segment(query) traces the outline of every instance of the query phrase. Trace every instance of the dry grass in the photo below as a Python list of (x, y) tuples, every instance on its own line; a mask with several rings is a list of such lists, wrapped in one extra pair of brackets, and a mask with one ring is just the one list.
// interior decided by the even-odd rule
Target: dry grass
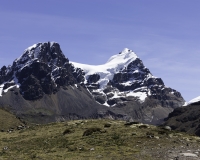
[[(154, 126), (144, 127), (139, 127), (139, 124), (134, 124), (126, 127), (124, 121), (101, 120), (76, 120), (78, 121), (73, 121), (58, 123), (53, 123), (45, 125), (36, 125), (30, 126), (30, 128), (18, 131), (16, 129), (13, 133), (0, 132), (0, 159), (7, 159), (11, 160), (18, 159), (36, 159), (44, 160), (48, 159), (55, 160), (63, 159), (70, 160), (91, 160), (98, 159), (119, 160), (117, 159), (126, 160), (135, 160), (143, 159), (141, 160), (161, 159), (157, 153), (157, 151), (165, 153), (170, 148), (177, 147), (186, 143), (190, 143), (190, 146), (200, 145), (200, 140), (196, 137), (187, 135), (182, 133), (170, 132), (170, 133)], [(86, 136), (83, 136), (86, 131), (91, 131), (91, 128), (99, 128), (92, 132)], [(109, 128), (104, 127), (106, 124), (111, 124)], [(189, 141), (186, 140), (188, 137)]]
[(1, 109), (0, 110), (0, 131), (4, 130), (5, 131), (6, 131), (11, 128), (15, 128), (20, 125), (22, 124), (22, 122), (12, 114), (5, 110)]

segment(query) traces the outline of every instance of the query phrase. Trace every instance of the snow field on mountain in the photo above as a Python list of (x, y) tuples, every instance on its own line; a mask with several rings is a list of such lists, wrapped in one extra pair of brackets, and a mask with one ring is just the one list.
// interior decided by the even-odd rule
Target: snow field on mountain
[(114, 74), (118, 73), (121, 70), (128, 66), (128, 64), (138, 58), (136, 54), (132, 51), (127, 48), (125, 48), (121, 53), (113, 56), (104, 64), (102, 65), (94, 65), (82, 64), (74, 62), (70, 62), (77, 68), (80, 68), (84, 70), (86, 79), (86, 82), (89, 75), (98, 74), (100, 75), (100, 80), (98, 81), (100, 85), (100, 89), (104, 89), (108, 82), (113, 79)]
[(199, 102), (200, 100), (200, 96), (197, 97), (189, 101), (188, 104), (193, 104), (191, 103)]
[(4, 85), (0, 85), (0, 96), (2, 96), (3, 88)]
[(6, 92), (4, 93), (8, 92), (9, 89), (14, 88), (14, 87), (19, 88), (19, 85), (16, 84), (16, 85), (11, 86), (6, 89), (3, 90), (4, 84), (3, 84), (1, 85), (0, 86), (0, 97), (1, 97), (3, 92)]
[(122, 92), (116, 93), (115, 91), (115, 95), (110, 99), (116, 98), (125, 97), (131, 97), (131, 96), (139, 98), (140, 103), (141, 102), (144, 102), (146, 97), (147, 97), (147, 96), (146, 92), (141, 92), (129, 91), (127, 92)]

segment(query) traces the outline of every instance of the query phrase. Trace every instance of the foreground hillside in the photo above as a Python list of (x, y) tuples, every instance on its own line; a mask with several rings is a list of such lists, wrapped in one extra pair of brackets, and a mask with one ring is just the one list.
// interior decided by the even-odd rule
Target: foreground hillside
[(200, 155), (200, 138), (182, 133), (171, 131), (167, 128), (164, 128), (141, 124), (133, 124), (122, 121), (104, 120), (78, 120), (74, 121), (47, 124), (45, 125), (30, 125), (30, 126), (20, 130), (15, 130), (12, 132), (0, 132), (0, 159), (38, 159), (42, 160), (49, 159), (62, 159), (72, 160), (77, 159), (84, 160), (105, 159), (112, 160), (116, 159), (127, 160), (139, 159), (144, 160), (160, 160), (179, 159), (183, 160), (188, 159), (199, 159)]
[[(6, 131), (12, 128), (18, 127), (19, 126), (23, 124), (24, 123), (20, 121), (16, 116), (11, 113), (10, 113), (7, 111), (3, 109), (0, 109), (0, 131)], [(0, 107), (2, 107), (1, 105)]]

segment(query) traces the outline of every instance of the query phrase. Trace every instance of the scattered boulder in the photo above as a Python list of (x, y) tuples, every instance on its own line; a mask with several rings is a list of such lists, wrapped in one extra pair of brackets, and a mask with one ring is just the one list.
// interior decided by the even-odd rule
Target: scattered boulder
[(170, 131), (172, 130), (170, 126), (164, 126), (163, 129)]
[(18, 128), (16, 129), (21, 130), (27, 128), (23, 125), (20, 125), (16, 127)]
[(154, 133), (150, 132), (146, 132), (147, 139), (148, 138), (153, 138), (154, 137)]

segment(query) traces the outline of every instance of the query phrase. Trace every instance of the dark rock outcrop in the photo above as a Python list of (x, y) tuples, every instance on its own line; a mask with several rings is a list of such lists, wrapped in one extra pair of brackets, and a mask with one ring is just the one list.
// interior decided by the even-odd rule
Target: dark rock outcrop
[[(26, 50), (22, 56), (14, 61), (12, 66), (10, 68), (2, 67), (0, 73), (0, 82), (8, 81), (4, 87), (4, 89), (10, 86), (14, 85), (14, 83), (20, 83), (20, 94), (27, 100), (36, 100), (42, 98), (45, 94), (49, 94), (56, 93), (59, 89), (60, 86), (65, 86), (74, 85), (78, 83), (83, 83), (84, 79), (82, 70), (78, 68), (75, 69), (72, 64), (70, 64), (68, 59), (63, 54), (58, 43), (53, 43), (47, 42), (49, 43), (38, 43), (37, 45), (33, 46)], [(17, 78), (17, 82), (16, 81)]]
[(176, 130), (186, 132), (192, 134), (196, 134), (194, 135), (200, 136), (200, 124), (199, 126), (200, 118), (200, 105), (196, 103), (194, 103), (187, 106), (182, 107), (174, 109), (174, 111), (170, 113), (166, 120), (165, 124), (170, 126), (173, 130)]

